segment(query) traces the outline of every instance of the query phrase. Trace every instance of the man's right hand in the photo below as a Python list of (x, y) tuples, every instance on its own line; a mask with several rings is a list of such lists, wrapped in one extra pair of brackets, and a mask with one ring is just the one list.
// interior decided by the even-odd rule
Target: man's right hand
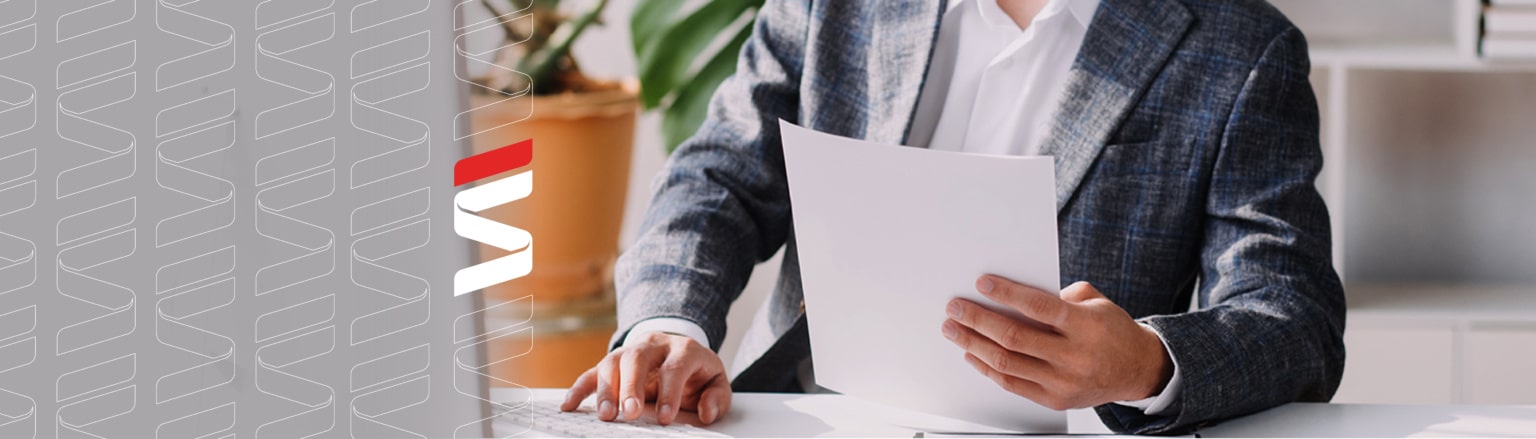
[(594, 367), (577, 378), (561, 408), (564, 412), (575, 410), (586, 397), (596, 392), (598, 417), (604, 421), (614, 421), (622, 415), (625, 420), (638, 420), (647, 401), (655, 401), (657, 422), (664, 425), (674, 422), (679, 410), (695, 411), (702, 423), (709, 424), (721, 418), (730, 409), (731, 393), (729, 380), (718, 355), (689, 337), (659, 332), (642, 336), (611, 352)]

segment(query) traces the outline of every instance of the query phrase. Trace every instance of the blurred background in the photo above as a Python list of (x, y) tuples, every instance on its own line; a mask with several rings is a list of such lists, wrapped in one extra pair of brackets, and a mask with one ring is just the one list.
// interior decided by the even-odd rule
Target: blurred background
[[(1335, 261), (1345, 281), (1350, 307), (1346, 338), (1349, 360), (1336, 402), (1536, 404), (1536, 331), (1536, 130), (1536, 3), (1524, 0), (1273, 0), (1306, 32), (1313, 51), (1312, 80), (1322, 112), (1323, 147), (1327, 162), (1318, 184), (1333, 214)], [(681, 76), (693, 75), (707, 64), (709, 52), (728, 46), (751, 9), (722, 26), (674, 26), (696, 14), (702, 5), (737, 3), (672, 0), (611, 1), (570, 48), (584, 73), (592, 78), (647, 82), (645, 62), (637, 62), (631, 22), (638, 6), (669, 3), (670, 18), (655, 21), (713, 38), (707, 49), (683, 45)], [(611, 187), (623, 194), (621, 205), (608, 201), (621, 222), (604, 226), (616, 229), (617, 251), (633, 241), (650, 198), (650, 182), (663, 165), (677, 124), (665, 117), (667, 98), (659, 110), (639, 112), (634, 121), (632, 145), (621, 145), (629, 174)], [(541, 333), (553, 340), (564, 334), (588, 333), (580, 343), (534, 342), (532, 367), (550, 369), (529, 385), (562, 386), (602, 355), (613, 321), (601, 319), (601, 297), (610, 291), (587, 294), (597, 315)], [(733, 307), (722, 357), (731, 369), (741, 334), (777, 276), (777, 258), (759, 266), (741, 299)], [(476, 47), (496, 47), (498, 35), (476, 34), (469, 43)], [(600, 2), (569, 0), (561, 8), (579, 14)], [(535, 230), (544, 250), (562, 245)], [(536, 103), (534, 119), (560, 108)], [(539, 135), (539, 142), (559, 142), (562, 135)], [(470, 8), (465, 11), (491, 19), (484, 9)], [(561, 314), (539, 311), (534, 316), (555, 318)], [(609, 126), (627, 126), (623, 115)], [(598, 271), (612, 259), (598, 258)]]

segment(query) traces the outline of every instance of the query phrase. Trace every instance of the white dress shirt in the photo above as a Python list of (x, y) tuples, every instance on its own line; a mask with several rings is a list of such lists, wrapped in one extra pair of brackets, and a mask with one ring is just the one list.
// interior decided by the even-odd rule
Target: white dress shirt
[(1021, 29), (994, 0), (955, 0), (945, 14), (931, 63), (917, 107), (908, 144), (931, 149), (1001, 155), (1035, 155), (1044, 139), (1062, 95), (1073, 62), (1099, 0), (1050, 0), (1025, 29)]
[[(1005, 155), (1036, 155), (1062, 98), (1069, 73), (1099, 0), (1051, 0), (1023, 30), (992, 0), (953, 0), (944, 14), (932, 60), (916, 109), (908, 145), (950, 151)], [(650, 318), (635, 325), (623, 341), (628, 346), (648, 333), (665, 332), (688, 336), (704, 346), (710, 346), (707, 335), (696, 323), (678, 318)], [(1141, 400), (1116, 403), (1140, 408), (1149, 415), (1166, 415), (1178, 411), (1173, 405), (1180, 386), (1180, 376), (1176, 362), (1173, 377), (1161, 394)]]

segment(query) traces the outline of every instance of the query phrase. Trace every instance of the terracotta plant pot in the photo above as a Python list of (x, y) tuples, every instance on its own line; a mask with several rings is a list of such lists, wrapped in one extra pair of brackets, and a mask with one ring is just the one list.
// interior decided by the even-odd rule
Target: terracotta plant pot
[[(603, 357), (615, 325), (612, 273), (626, 198), (638, 103), (635, 85), (627, 84), (605, 91), (533, 97), (497, 103), (503, 97), (472, 95), (473, 107), (494, 106), (472, 113), (471, 125), (475, 132), (509, 124), (472, 137), (476, 153), (533, 138), (533, 164), (493, 179), (530, 169), (534, 171), (531, 197), (481, 212), (483, 216), (530, 231), (534, 241), (533, 271), (527, 276), (484, 289), (488, 305), (532, 296), (533, 340), (503, 339), (489, 348), (492, 359), (529, 350), (527, 354), (492, 368), (496, 377), (529, 387), (564, 387)], [(482, 261), (499, 257), (508, 253), (495, 247), (481, 246)]]

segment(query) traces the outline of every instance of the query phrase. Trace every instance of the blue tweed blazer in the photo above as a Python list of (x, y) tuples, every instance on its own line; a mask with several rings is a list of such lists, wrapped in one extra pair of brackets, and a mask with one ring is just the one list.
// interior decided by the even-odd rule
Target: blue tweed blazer
[[(1313, 182), (1321, 167), (1317, 102), (1309, 81), (1309, 55), (1304, 36), (1278, 11), (1261, 0), (1103, 0), (1093, 18), (1042, 152), (1056, 158), (1062, 283), (1089, 281), (1121, 307), (1162, 334), (1184, 377), (1176, 415), (1147, 416), (1138, 409), (1110, 404), (1096, 408), (1107, 426), (1130, 433), (1181, 433), (1215, 420), (1251, 413), (1291, 401), (1327, 401), (1337, 389), (1343, 366), (1344, 292), (1332, 264), (1328, 212)], [(893, 144), (903, 143), (909, 131), (945, 4), (944, 0), (768, 0), (740, 56), (737, 73), (717, 90), (702, 128), (678, 149), (655, 183), (655, 195), (637, 243), (623, 255), (617, 268), (620, 330), (613, 337), (616, 344), (636, 322), (653, 317), (677, 317), (699, 323), (716, 346), (724, 339), (726, 314), (756, 264), (788, 245), (779, 281), (767, 304), (767, 324), (752, 328), (776, 341), (734, 379), (737, 390), (796, 390), (796, 366), (809, 355), (787, 185), (777, 122), (780, 117), (823, 132)], [(1192, 294), (1198, 298), (1198, 311), (1188, 312)]]

